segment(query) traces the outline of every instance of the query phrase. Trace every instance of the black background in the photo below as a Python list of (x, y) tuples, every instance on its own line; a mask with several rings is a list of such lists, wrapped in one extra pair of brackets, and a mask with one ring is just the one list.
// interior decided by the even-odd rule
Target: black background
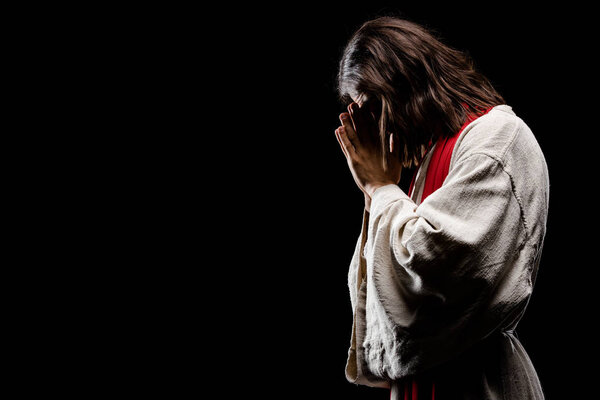
[[(360, 228), (364, 199), (355, 185), (333, 132), (346, 105), (338, 103), (335, 87), (338, 60), (349, 36), (367, 19), (386, 14), (399, 15), (433, 28), (445, 43), (465, 51), (534, 132), (548, 161), (551, 185), (550, 212), (545, 247), (533, 297), (517, 331), (536, 368), (548, 399), (585, 398), (594, 384), (596, 320), (595, 202), (596, 112), (594, 10), (571, 4), (524, 9), (521, 3), (461, 4), (369, 1), (362, 3), (252, 3), (88, 5), (80, 8), (47, 6), (28, 9), (22, 15), (24, 22), (13, 34), (27, 39), (13, 61), (23, 67), (23, 78), (7, 77), (37, 109), (11, 98), (25, 120), (40, 123), (39, 136), (20, 135), (41, 156), (22, 185), (36, 188), (25, 213), (35, 222), (21, 228), (40, 236), (43, 243), (26, 244), (23, 254), (40, 254), (39, 294), (21, 317), (34, 325), (17, 351), (25, 353), (19, 363), (40, 372), (39, 378), (23, 374), (26, 387), (77, 393), (78, 397), (99, 393), (162, 394), (164, 398), (186, 398), (199, 392), (202, 398), (387, 399), (389, 392), (348, 384), (344, 374), (352, 320), (346, 273)], [(401, 184), (404, 188), (413, 171), (405, 171)]]
[[(192, 308), (205, 338), (199, 344), (198, 368), (207, 365), (210, 378), (198, 377), (201, 390), (213, 387), (225, 397), (236, 391), (265, 398), (389, 399), (389, 391), (356, 386), (345, 381), (344, 370), (353, 317), (347, 287), (347, 269), (360, 229), (364, 198), (353, 181), (333, 133), (345, 105), (338, 102), (335, 86), (338, 59), (348, 38), (365, 20), (381, 15), (399, 15), (432, 28), (445, 43), (471, 54), (478, 69), (484, 73), (536, 135), (548, 163), (551, 183), (550, 213), (545, 247), (533, 297), (517, 332), (536, 368), (548, 399), (573, 398), (588, 392), (587, 367), (579, 361), (591, 355), (594, 319), (591, 271), (596, 267), (583, 243), (589, 221), (584, 204), (589, 202), (585, 175), (580, 174), (594, 130), (586, 117), (594, 113), (588, 93), (592, 68), (586, 10), (551, 7), (528, 9), (506, 3), (485, 5), (446, 5), (424, 2), (410, 6), (405, 2), (326, 5), (321, 6), (294, 4), (280, 8), (260, 5), (234, 6), (223, 12), (203, 15), (199, 43), (190, 52), (201, 61), (194, 75), (194, 96), (208, 101), (208, 105), (199, 104), (200, 144), (181, 151), (200, 155), (199, 178), (190, 171), (186, 176), (201, 190), (196, 246), (201, 257), (200, 278), (192, 282), (202, 294), (198, 309)], [(405, 171), (401, 185), (405, 186), (413, 171)]]

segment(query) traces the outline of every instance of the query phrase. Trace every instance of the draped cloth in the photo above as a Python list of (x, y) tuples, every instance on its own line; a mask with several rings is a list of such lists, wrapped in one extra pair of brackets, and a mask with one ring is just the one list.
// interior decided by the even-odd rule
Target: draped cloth
[(424, 158), (407, 195), (396, 185), (387, 185), (376, 190), (372, 197), (370, 212), (363, 214), (363, 225), (349, 269), (348, 282), (354, 315), (351, 340), (345, 375), (350, 382), (375, 387), (391, 388), (392, 400), (453, 399), (507, 399), (540, 400), (544, 398), (535, 369), (516, 336), (515, 329), (525, 310), (532, 291), (538, 267), (546, 225), (549, 186), (546, 163), (533, 133), (508, 105), (497, 106), (481, 117), (467, 121), (462, 130), (452, 137), (437, 142)]
[[(490, 108), (481, 113), (469, 113), (465, 122), (459, 130), (452, 135), (444, 137), (440, 137), (433, 146), (429, 148), (423, 158), (426, 158), (431, 152), (426, 168), (426, 173), (422, 191), (419, 195), (419, 203), (425, 200), (428, 196), (441, 187), (448, 174), (451, 158), (457, 139), (466, 127), (477, 118), (488, 113), (492, 109)], [(392, 387), (390, 394), (390, 400), (435, 400), (435, 382), (431, 378), (417, 377), (410, 377), (412, 378), (397, 381)], [(412, 196), (414, 189), (415, 179), (419, 171), (417, 168), (410, 185), (409, 192), (409, 196)]]

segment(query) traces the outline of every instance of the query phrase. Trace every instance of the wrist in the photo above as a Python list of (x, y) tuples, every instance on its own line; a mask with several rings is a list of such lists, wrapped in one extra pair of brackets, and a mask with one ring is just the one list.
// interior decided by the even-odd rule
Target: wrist
[(369, 199), (369, 204), (370, 202), (371, 197), (372, 198), (375, 191), (380, 188), (387, 185), (394, 184), (393, 182), (380, 182), (378, 183), (372, 183), (365, 185), (364, 190), (365, 188), (364, 194), (365, 192), (365, 199), (368, 195)]

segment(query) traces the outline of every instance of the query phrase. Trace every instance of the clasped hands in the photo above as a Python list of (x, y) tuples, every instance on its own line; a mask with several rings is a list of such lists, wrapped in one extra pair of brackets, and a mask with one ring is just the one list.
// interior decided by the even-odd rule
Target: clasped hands
[[(340, 114), (341, 125), (335, 131), (336, 137), (345, 156), (349, 167), (356, 184), (365, 196), (365, 208), (369, 212), (372, 195), (378, 188), (390, 184), (399, 184), (402, 170), (398, 146), (395, 147), (394, 134), (386, 133), (385, 139), (381, 138), (375, 116), (363, 102), (361, 107), (353, 101), (348, 107), (348, 111)], [(382, 140), (385, 140), (386, 146), (382, 146)]]

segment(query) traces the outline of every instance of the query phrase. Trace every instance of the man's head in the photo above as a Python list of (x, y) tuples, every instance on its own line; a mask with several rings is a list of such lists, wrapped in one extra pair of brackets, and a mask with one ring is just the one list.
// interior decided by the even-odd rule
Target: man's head
[(449, 135), (458, 131), (466, 119), (467, 114), (505, 103), (486, 78), (474, 70), (471, 60), (464, 54), (445, 45), (424, 28), (416, 23), (396, 18), (382, 17), (365, 22), (355, 33), (347, 44), (340, 61), (338, 75), (338, 91), (343, 102), (348, 103), (353, 101), (362, 106), (366, 105), (375, 110), (379, 123), (380, 135), (383, 139), (387, 133), (394, 133), (400, 140), (400, 155), (405, 166), (410, 166), (419, 161), (422, 147), (439, 137)]

